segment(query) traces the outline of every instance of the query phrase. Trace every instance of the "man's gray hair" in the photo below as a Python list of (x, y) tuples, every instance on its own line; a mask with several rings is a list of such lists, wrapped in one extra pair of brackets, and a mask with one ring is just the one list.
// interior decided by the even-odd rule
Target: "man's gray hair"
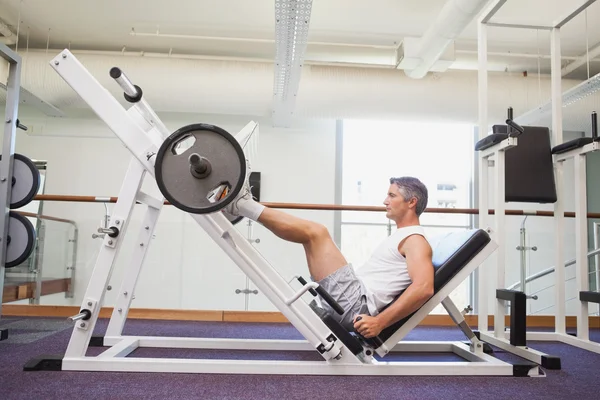
[(426, 208), (428, 201), (428, 192), (427, 188), (419, 179), (412, 177), (392, 177), (390, 180), (390, 184), (396, 184), (398, 187), (400, 192), (406, 201), (416, 198), (417, 199), (417, 203), (415, 211), (418, 217), (420, 216)]

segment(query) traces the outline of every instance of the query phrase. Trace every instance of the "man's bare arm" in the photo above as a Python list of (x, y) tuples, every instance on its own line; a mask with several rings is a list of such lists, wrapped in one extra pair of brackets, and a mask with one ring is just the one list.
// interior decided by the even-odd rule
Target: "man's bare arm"
[(432, 263), (432, 250), (425, 238), (419, 235), (412, 235), (399, 245), (399, 252), (405, 256), (407, 263), (408, 272), (412, 282), (399, 299), (397, 300), (386, 309), (375, 317), (380, 320), (380, 324), (385, 328), (413, 313), (417, 310), (433, 295), (434, 289), (434, 269)]

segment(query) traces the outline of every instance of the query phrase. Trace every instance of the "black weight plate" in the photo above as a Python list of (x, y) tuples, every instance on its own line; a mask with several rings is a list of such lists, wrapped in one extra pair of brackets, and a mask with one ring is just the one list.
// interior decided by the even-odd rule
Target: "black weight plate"
[[(181, 128), (165, 139), (156, 156), (155, 168), (157, 185), (167, 200), (176, 207), (188, 212), (199, 214), (211, 213), (222, 209), (232, 201), (240, 191), (244, 183), (246, 172), (246, 163), (243, 150), (235, 137), (219, 127), (207, 124), (192, 124)], [(199, 179), (193, 176), (191, 172), (188, 158), (192, 153), (196, 153), (210, 162), (211, 172), (207, 177)], [(228, 186), (228, 192), (223, 198), (211, 201), (207, 198), (210, 192), (224, 183)]]
[(40, 175), (39, 171), (33, 162), (28, 157), (14, 153), (13, 176), (15, 178), (15, 182), (11, 190), (11, 200), (10, 209), (16, 209), (22, 207), (30, 203), (38, 192), (40, 185)]
[(35, 228), (29, 219), (16, 212), (11, 211), (9, 212), (8, 231), (8, 236), (10, 240), (6, 248), (5, 268), (11, 268), (17, 266), (24, 262), (31, 254), (35, 246), (36, 236)]
[(41, 180), (39, 171), (33, 162), (27, 157), (17, 153), (15, 153), (13, 159), (13, 167), (12, 182), (10, 205), (10, 209), (17, 209), (30, 203), (34, 198), (38, 192)]

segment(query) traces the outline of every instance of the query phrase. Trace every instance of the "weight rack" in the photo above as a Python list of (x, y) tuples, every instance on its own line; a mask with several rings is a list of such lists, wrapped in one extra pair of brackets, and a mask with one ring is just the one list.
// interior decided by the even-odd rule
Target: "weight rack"
[[(0, 233), (0, 319), (2, 315), (2, 300), (4, 288), (5, 266), (7, 243), (5, 239), (8, 234), (8, 225), (10, 208), (9, 203), (12, 187), (11, 180), (7, 178), (12, 176), (14, 152), (15, 146), (15, 137), (16, 133), (19, 101), (21, 69), (22, 61), (21, 57), (7, 46), (0, 42), (0, 56), (9, 63), (8, 76), (6, 84), (6, 91), (7, 91), (4, 123), (4, 135), (2, 153), (3, 156), (0, 161), (0, 206), (2, 209), (0, 213), (0, 227), (2, 230)], [(0, 329), (0, 340), (5, 340), (8, 336), (8, 330), (4, 329)]]

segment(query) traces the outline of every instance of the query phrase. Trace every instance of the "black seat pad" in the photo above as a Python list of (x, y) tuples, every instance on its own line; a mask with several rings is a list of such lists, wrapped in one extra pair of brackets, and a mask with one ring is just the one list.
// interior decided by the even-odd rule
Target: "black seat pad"
[(584, 137), (580, 138), (574, 139), (556, 146), (552, 148), (552, 154), (561, 154), (575, 149), (580, 148), (594, 141), (592, 137)]
[[(430, 241), (433, 252), (432, 261), (435, 269), (434, 286), (435, 294), (441, 289), (491, 241), (490, 237), (487, 232), (481, 229), (476, 229), (465, 231), (458, 231), (436, 237)], [(378, 337), (383, 343), (390, 337), (405, 323), (409, 320), (412, 314), (383, 330)], [(396, 299), (402, 295), (401, 292)]]
[(477, 142), (475, 146), (475, 150), (478, 151), (486, 149), (490, 147), (499, 143), (508, 138), (508, 134), (502, 133), (494, 133), (485, 137)]
[(586, 291), (581, 291), (580, 294), (580, 300), (582, 301), (595, 303), (600, 304), (600, 292)]

